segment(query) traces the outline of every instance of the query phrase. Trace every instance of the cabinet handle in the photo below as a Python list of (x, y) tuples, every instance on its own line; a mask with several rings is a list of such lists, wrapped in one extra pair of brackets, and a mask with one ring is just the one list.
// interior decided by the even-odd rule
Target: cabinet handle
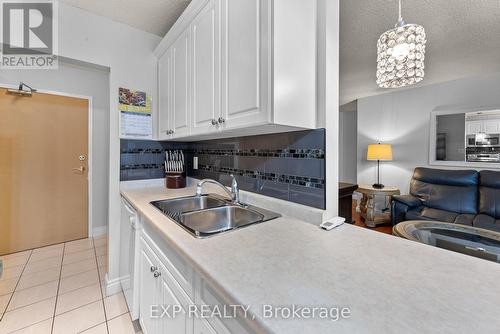
[(212, 125), (217, 125), (218, 124), (216, 119), (212, 119), (211, 122)]
[(155, 266), (151, 266), (150, 269), (151, 272), (156, 272), (158, 268)]
[(154, 272), (154, 277), (157, 278), (160, 276), (161, 276), (161, 272), (157, 271)]
[(224, 124), (225, 120), (223, 117), (219, 117), (218, 119), (218, 123), (222, 124), (223, 122)]

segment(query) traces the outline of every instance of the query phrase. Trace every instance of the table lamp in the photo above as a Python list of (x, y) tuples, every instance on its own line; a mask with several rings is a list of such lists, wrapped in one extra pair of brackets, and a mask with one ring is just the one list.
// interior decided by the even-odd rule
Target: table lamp
[(393, 159), (392, 152), (392, 148), (390, 144), (383, 144), (377, 143), (379, 144), (369, 144), (367, 151), (367, 160), (372, 161), (377, 160), (377, 182), (371, 186), (376, 189), (380, 189), (384, 188), (384, 185), (380, 183), (380, 161), (392, 161)]

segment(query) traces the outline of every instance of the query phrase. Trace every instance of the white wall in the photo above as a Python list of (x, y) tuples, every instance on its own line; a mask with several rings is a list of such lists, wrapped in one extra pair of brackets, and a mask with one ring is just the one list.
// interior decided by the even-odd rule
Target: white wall
[(119, 186), (119, 115), (117, 111), (118, 101), (117, 95), (119, 86), (145, 91), (153, 95), (153, 114), (157, 115), (156, 91), (157, 85), (156, 60), (152, 53), (160, 40), (158, 36), (135, 29), (128, 26), (65, 4), (60, 1), (59, 12), (59, 45), (60, 55), (69, 58), (100, 65), (110, 67), (109, 84), (110, 97), (109, 102), (110, 117), (109, 158), (109, 208), (108, 219), (109, 223), (108, 232), (110, 236), (108, 245), (109, 257), (109, 266), (107, 278), (107, 289), (108, 293), (119, 290), (119, 270), (118, 266), (119, 248), (120, 201)]
[(339, 120), (339, 181), (353, 183), (357, 183), (357, 170), (355, 167), (357, 163), (357, 101), (352, 102), (340, 107)]
[(387, 185), (399, 187), (403, 193), (407, 193), (411, 176), (415, 167), (419, 166), (439, 168), (445, 168), (440, 166), (429, 166), (428, 156), (429, 148), (430, 112), (437, 107), (449, 105), (478, 107), (500, 105), (500, 73), (490, 74), (410, 89), (392, 91), (386, 94), (364, 98), (358, 100), (358, 161), (357, 167), (359, 183), (372, 184), (376, 179), (376, 162), (366, 160), (366, 151), (368, 143), (375, 143), (379, 142), (393, 144), (394, 162), (381, 162), (381, 182)]
[(6, 70), (0, 72), (0, 84), (18, 85), (21, 80), (36, 89), (54, 91), (63, 93), (88, 96), (92, 96), (93, 114), (93, 139), (91, 168), (92, 172), (92, 180), (93, 196), (91, 204), (92, 210), (92, 219), (94, 229), (107, 226), (108, 216), (108, 182), (109, 148), (109, 71), (98, 68), (60, 62), (58, 70)]

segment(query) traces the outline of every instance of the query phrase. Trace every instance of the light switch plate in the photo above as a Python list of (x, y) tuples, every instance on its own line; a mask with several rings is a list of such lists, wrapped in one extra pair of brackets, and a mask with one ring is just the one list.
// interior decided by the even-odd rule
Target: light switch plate
[(196, 170), (198, 169), (198, 157), (194, 156), (196, 157), (193, 157), (193, 169)]

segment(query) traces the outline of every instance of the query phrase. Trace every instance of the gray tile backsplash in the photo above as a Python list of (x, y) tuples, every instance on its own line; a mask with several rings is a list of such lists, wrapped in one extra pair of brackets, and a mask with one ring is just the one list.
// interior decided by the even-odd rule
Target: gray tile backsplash
[[(186, 156), (186, 163), (187, 175), (196, 178), (211, 178), (230, 186), (230, 174), (234, 174), (241, 189), (322, 209), (325, 207), (325, 129), (318, 129), (276, 134), (230, 138), (184, 143), (125, 140), (121, 140), (121, 180), (131, 180), (163, 177), (164, 172), (163, 167), (164, 153), (165, 149), (183, 149)], [(193, 160), (194, 156), (198, 157), (198, 170), (193, 169)]]

